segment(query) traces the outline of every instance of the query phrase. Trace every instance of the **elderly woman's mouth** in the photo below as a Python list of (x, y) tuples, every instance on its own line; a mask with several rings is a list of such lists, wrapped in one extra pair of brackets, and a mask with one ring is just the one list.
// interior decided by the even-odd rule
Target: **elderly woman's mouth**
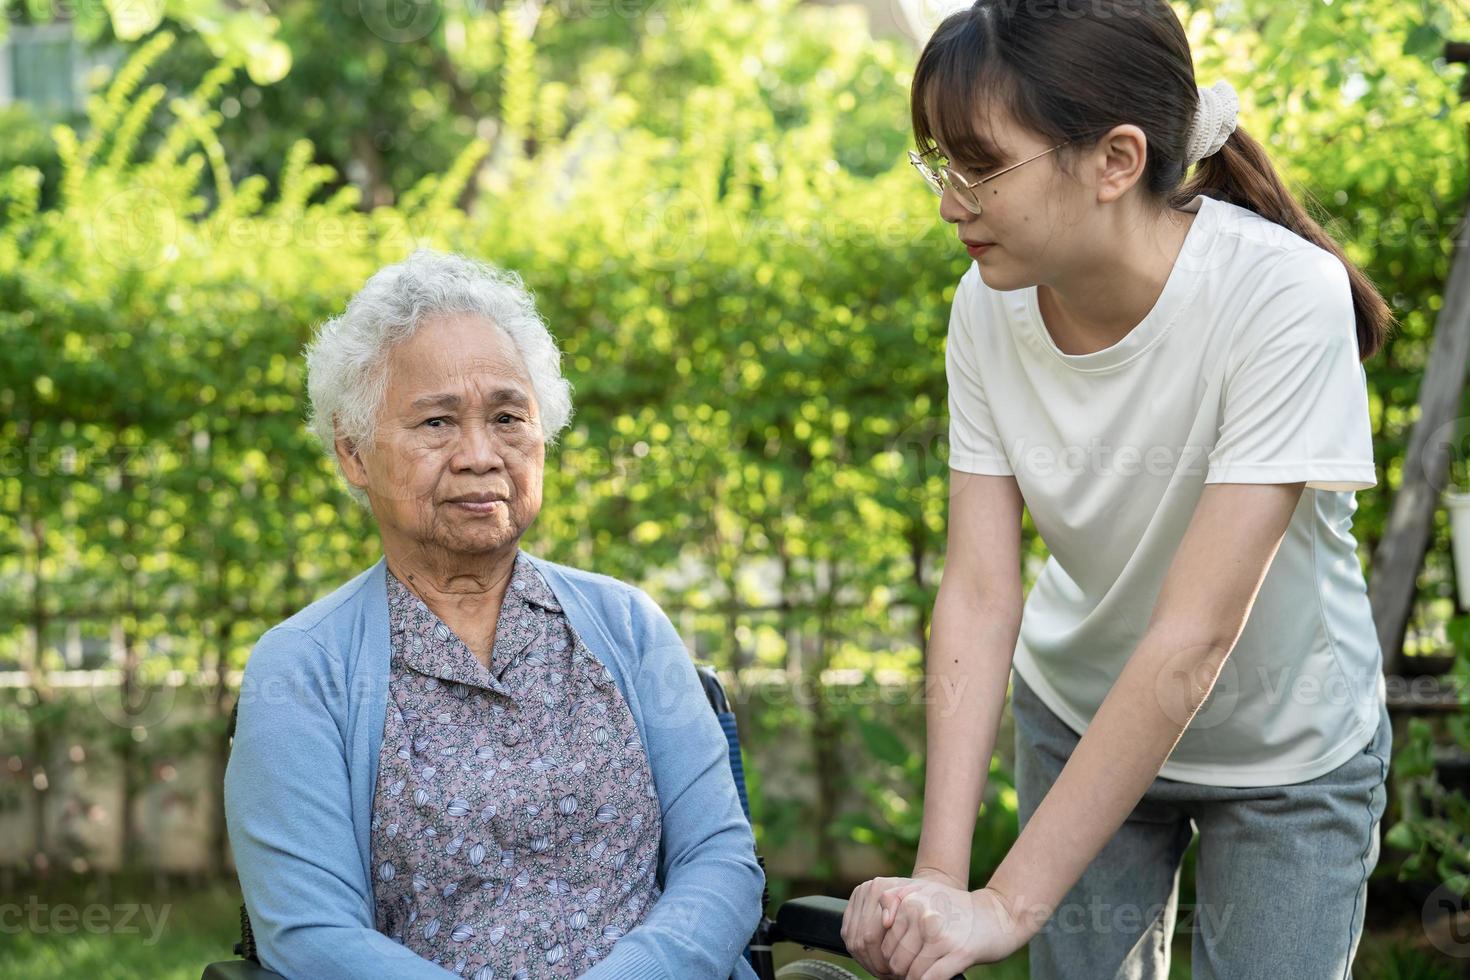
[(449, 500), (449, 503), (474, 514), (486, 514), (494, 512), (497, 508), (505, 504), (505, 497), (486, 495), (470, 495)]

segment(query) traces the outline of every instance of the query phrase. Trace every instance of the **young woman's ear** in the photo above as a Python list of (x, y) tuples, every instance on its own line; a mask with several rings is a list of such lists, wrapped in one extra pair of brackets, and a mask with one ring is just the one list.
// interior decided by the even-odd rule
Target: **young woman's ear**
[(1147, 139), (1142, 129), (1132, 123), (1115, 126), (1095, 144), (1094, 157), (1096, 164), (1097, 193), (1099, 203), (1109, 203), (1118, 199), (1130, 188), (1142, 178), (1147, 161)]

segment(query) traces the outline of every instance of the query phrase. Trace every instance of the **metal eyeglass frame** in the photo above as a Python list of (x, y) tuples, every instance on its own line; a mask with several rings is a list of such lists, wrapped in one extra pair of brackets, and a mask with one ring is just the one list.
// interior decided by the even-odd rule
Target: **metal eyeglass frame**
[(964, 207), (973, 214), (979, 216), (982, 212), (982, 206), (973, 189), (1022, 165), (1067, 145), (1066, 141), (986, 176), (969, 181), (946, 164), (936, 170), (926, 162), (922, 156), (912, 149), (908, 151), (909, 160), (935, 194), (942, 198), (945, 183), (956, 190), (956, 195)]

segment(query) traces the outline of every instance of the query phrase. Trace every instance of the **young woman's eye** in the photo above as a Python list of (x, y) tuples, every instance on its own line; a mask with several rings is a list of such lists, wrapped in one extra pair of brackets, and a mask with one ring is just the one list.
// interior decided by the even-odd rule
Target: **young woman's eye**
[(970, 180), (981, 179), (1000, 168), (992, 161), (960, 160), (951, 160), (947, 164), (965, 179)]

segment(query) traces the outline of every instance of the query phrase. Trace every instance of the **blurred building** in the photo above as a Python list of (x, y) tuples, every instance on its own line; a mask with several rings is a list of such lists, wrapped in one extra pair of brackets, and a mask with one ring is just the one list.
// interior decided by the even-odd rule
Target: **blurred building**
[(100, 66), (115, 64), (120, 54), (117, 50), (98, 49), (77, 39), (71, 21), (59, 19), (47, 24), (9, 24), (7, 35), (0, 42), (0, 107), (21, 101), (47, 115), (64, 115), (79, 111), (83, 108), (87, 91), (86, 80), (91, 71)]

